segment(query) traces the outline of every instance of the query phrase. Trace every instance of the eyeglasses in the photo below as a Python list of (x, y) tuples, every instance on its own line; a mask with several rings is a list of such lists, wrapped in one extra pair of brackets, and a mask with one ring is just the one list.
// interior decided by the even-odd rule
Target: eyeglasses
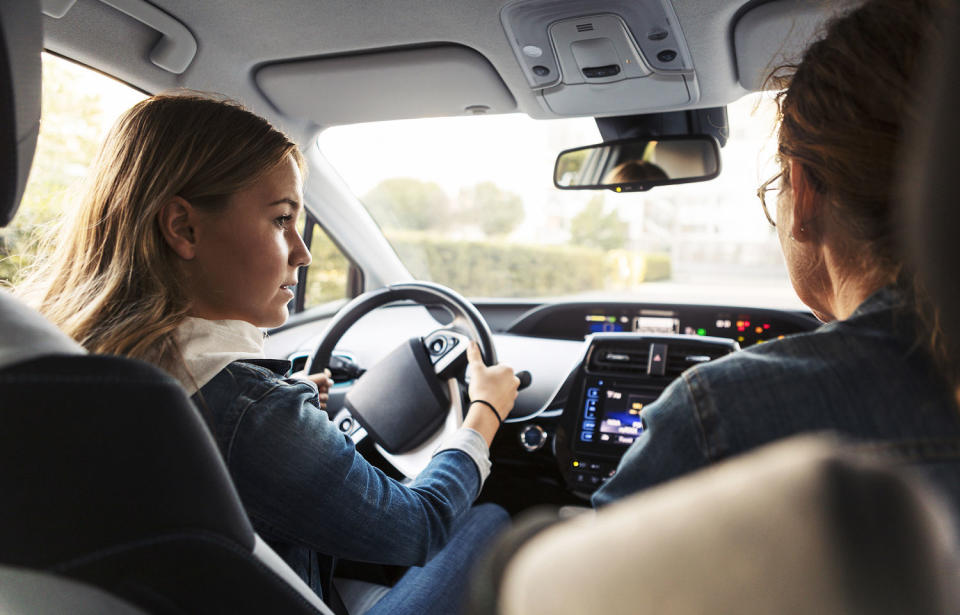
[(768, 193), (773, 191), (780, 192), (780, 181), (783, 175), (783, 171), (781, 171), (759, 186), (757, 190), (757, 197), (760, 199), (764, 213), (772, 226), (776, 227), (775, 218), (771, 214), (768, 208), (766, 200)]

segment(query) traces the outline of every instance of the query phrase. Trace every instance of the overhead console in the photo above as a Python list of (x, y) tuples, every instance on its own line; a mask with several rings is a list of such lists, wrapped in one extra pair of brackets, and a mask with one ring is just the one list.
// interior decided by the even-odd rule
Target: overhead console
[(515, 55), (531, 88), (537, 93), (545, 107), (559, 115), (627, 114), (637, 112), (640, 107), (646, 112), (675, 108), (697, 102), (699, 94), (692, 60), (670, 2), (660, 0), (604, 0), (590, 3), (587, 9), (583, 0), (518, 0), (504, 6), (501, 12), (501, 21)]

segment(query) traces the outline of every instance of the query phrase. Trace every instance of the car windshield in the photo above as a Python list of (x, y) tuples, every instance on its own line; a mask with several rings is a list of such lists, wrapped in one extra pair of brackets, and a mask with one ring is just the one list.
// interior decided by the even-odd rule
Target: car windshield
[(369, 211), (407, 268), (416, 278), (445, 284), (470, 297), (535, 297), (557, 299), (620, 299), (690, 303), (723, 303), (785, 308), (802, 308), (789, 283), (774, 229), (768, 224), (756, 196), (757, 186), (775, 172), (773, 158), (775, 106), (769, 95), (749, 95), (728, 106), (730, 137), (722, 151), (723, 169), (717, 180), (656, 188), (648, 192), (560, 191), (552, 183), (554, 160), (561, 150), (601, 141), (595, 121), (589, 118), (539, 121), (520, 114), (408, 120), (333, 127), (321, 133), (317, 145)]

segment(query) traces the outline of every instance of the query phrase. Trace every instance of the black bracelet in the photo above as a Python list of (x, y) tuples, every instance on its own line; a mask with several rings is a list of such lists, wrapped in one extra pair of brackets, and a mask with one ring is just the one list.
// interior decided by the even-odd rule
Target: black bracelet
[(502, 426), (503, 421), (495, 407), (489, 402), (481, 399), (471, 400), (469, 405), (471, 406), (478, 403), (482, 404), (489, 408), (494, 414), (498, 420), (499, 426)]

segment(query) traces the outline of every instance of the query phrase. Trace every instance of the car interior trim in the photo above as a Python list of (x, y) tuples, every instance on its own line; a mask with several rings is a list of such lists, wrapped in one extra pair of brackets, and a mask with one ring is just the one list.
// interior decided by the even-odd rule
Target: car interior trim
[[(307, 118), (322, 126), (377, 120), (388, 112), (397, 119), (473, 114), (482, 108), (496, 114), (516, 111), (516, 102), (497, 72), (479, 52), (460, 45), (439, 44), (426, 47), (383, 50), (361, 54), (343, 55), (271, 64), (258, 69), (255, 80), (268, 99), (285, 115)], [(431, 92), (430, 101), (424, 101), (423, 91)]]
[(765, 79), (771, 70), (779, 65), (797, 63), (808, 45), (822, 29), (825, 22), (838, 13), (856, 3), (846, 0), (839, 2), (822, 2), (815, 0), (775, 0), (750, 9), (740, 16), (733, 29), (734, 49), (739, 83), (748, 90), (758, 91), (763, 89)]

